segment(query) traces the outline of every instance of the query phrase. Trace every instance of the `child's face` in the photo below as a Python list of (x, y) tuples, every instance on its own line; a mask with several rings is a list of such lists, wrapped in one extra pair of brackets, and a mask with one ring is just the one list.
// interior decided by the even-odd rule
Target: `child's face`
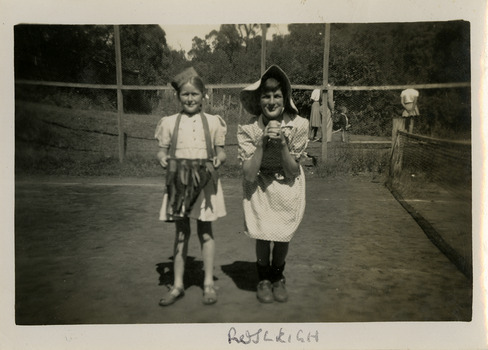
[(200, 90), (190, 83), (185, 83), (181, 88), (178, 96), (184, 112), (190, 115), (192, 115), (200, 112), (203, 98), (203, 94)]
[(284, 98), (281, 89), (277, 89), (279, 90), (263, 92), (260, 98), (260, 105), (264, 115), (270, 120), (277, 119), (281, 116), (284, 109)]

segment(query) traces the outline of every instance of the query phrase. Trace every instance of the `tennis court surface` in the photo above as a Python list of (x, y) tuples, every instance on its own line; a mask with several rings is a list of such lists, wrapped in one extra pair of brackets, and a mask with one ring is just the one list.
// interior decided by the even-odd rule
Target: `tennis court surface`
[(21, 325), (185, 323), (306, 322), (435, 321), (470, 321), (472, 312), (472, 283), (428, 238), (416, 222), (396, 200), (382, 182), (373, 181), (368, 177), (348, 177), (344, 179), (307, 179), (307, 205), (304, 219), (290, 246), (285, 274), (290, 297), (287, 303), (259, 304), (255, 295), (256, 284), (254, 242), (243, 234), (243, 215), (241, 207), (241, 183), (239, 179), (222, 179), (228, 215), (213, 224), (216, 243), (215, 282), (220, 297), (216, 305), (206, 306), (201, 303), (203, 274), (201, 255), (196, 234), (192, 231), (185, 278), (186, 296), (174, 305), (164, 308), (158, 306), (159, 298), (171, 282), (174, 224), (160, 222), (157, 217), (162, 197), (163, 179), (141, 178), (142, 179), (33, 177), (15, 179), (15, 252), (16, 324)]

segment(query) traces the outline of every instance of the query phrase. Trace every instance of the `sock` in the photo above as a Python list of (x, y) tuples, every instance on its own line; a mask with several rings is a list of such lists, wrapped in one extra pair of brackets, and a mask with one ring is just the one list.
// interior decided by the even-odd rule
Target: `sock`
[(257, 270), (259, 281), (265, 280), (269, 280), (270, 278), (270, 267), (269, 265), (267, 266), (260, 265), (259, 263), (256, 263)]
[(284, 277), (283, 272), (284, 270), (286, 262), (285, 264), (284, 262), (282, 266), (276, 266), (272, 264), (270, 268), (270, 281), (273, 283), (285, 278)]

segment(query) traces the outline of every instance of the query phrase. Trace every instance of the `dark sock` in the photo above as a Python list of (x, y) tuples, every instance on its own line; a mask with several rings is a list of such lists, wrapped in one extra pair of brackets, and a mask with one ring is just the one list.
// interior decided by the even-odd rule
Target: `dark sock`
[(269, 265), (267, 266), (260, 265), (259, 263), (256, 263), (257, 270), (259, 281), (265, 280), (269, 280), (270, 278), (270, 267)]
[(270, 268), (270, 281), (273, 283), (278, 281), (284, 278), (283, 272), (285, 267), (286, 262), (285, 264), (284, 262), (282, 266), (276, 266), (272, 264)]

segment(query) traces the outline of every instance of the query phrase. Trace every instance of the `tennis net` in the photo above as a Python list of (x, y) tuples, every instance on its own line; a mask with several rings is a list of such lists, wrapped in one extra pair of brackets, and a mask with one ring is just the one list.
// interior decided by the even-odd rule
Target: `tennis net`
[(472, 279), (472, 187), (471, 142), (442, 140), (408, 133), (400, 130), (397, 133), (392, 146), (390, 169), (387, 185), (392, 193), (419, 224), (429, 238), (468, 278)]

